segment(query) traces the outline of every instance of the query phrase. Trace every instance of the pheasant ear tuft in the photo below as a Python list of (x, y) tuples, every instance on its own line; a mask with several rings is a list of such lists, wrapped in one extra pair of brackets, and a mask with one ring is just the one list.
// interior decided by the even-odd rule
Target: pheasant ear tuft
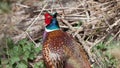
[(56, 11), (53, 15), (54, 18), (56, 18), (58, 14)]

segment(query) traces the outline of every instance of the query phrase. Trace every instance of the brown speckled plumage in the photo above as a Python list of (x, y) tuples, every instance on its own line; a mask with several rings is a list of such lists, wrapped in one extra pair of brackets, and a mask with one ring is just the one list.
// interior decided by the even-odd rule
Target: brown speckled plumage
[(44, 38), (43, 45), (43, 57), (45, 61), (46, 67), (49, 68), (91, 68), (90, 65), (90, 63), (86, 54), (81, 45), (80, 45), (69, 35), (65, 32), (64, 32), (61, 30), (57, 30), (50, 32), (46, 33), (45, 40)]

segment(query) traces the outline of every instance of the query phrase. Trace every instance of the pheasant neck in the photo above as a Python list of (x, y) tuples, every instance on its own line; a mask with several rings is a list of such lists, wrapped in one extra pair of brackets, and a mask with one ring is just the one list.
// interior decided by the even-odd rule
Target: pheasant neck
[(59, 28), (53, 29), (51, 29), (45, 28), (46, 33), (47, 32), (51, 32), (57, 30), (59, 30)]

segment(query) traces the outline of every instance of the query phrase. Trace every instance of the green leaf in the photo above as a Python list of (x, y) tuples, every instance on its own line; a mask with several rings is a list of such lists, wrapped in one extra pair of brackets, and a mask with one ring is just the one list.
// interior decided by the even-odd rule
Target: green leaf
[(45, 68), (45, 66), (42, 60), (41, 62), (39, 62), (33, 65), (35, 66), (32, 68)]
[(19, 57), (16, 57), (14, 56), (10, 58), (10, 64), (14, 64), (16, 62), (20, 61)]
[(36, 49), (35, 47), (35, 52), (38, 54), (42, 49), (42, 47), (37, 47)]
[(31, 47), (27, 45), (26, 44), (23, 48), (23, 51), (28, 51), (29, 50), (30, 52), (31, 48)]
[(23, 45), (21, 46), (26, 45), (27, 39), (23, 39), (23, 40), (18, 41), (18, 45)]
[(6, 67), (7, 68), (14, 68), (12, 66), (7, 64)]
[(0, 59), (0, 66), (2, 62), (1, 56)]
[(8, 38), (7, 39), (7, 44), (9, 49), (11, 49), (15, 46), (12, 39)]
[(2, 68), (2, 65), (0, 63), (0, 68)]
[(30, 54), (30, 51), (26, 51), (24, 54), (26, 58), (27, 57), (28, 58)]
[(28, 68), (27, 65), (21, 62), (19, 63), (18, 63), (16, 68)]
[(7, 64), (9, 61), (6, 59), (2, 59), (1, 62), (1, 64)]
[(2, 13), (6, 13), (10, 12), (10, 10), (11, 8), (9, 3), (7, 2), (6, 2), (2, 1), (4, 2), (0, 1), (0, 15)]
[(106, 50), (106, 47), (102, 42), (97, 45), (97, 49), (102, 50)]
[(35, 56), (32, 52), (29, 57), (29, 59), (33, 60), (35, 57)]
[(22, 55), (24, 61), (25, 59), (26, 63), (29, 57), (30, 53), (31, 52), (27, 51)]
[(11, 49), (8, 51), (11, 57), (14, 56), (19, 56), (23, 54), (22, 48), (19, 46), (14, 46), (13, 49)]

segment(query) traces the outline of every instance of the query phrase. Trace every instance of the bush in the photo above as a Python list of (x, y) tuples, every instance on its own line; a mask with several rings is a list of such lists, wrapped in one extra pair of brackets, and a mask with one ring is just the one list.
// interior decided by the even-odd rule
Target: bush
[[(3, 68), (27, 68), (32, 66), (28, 63), (33, 63), (33, 60), (37, 57), (38, 53), (39, 55), (42, 49), (41, 47), (35, 47), (34, 44), (26, 39), (21, 40), (16, 44), (14, 44), (12, 40), (8, 38), (7, 41), (7, 46), (4, 50), (4, 55), (0, 55), (5, 57), (1, 57), (0, 62), (0, 68), (2, 67)], [(43, 61), (39, 62), (34, 64), (34, 68), (40, 68), (38, 67), (43, 68), (44, 66)]]

